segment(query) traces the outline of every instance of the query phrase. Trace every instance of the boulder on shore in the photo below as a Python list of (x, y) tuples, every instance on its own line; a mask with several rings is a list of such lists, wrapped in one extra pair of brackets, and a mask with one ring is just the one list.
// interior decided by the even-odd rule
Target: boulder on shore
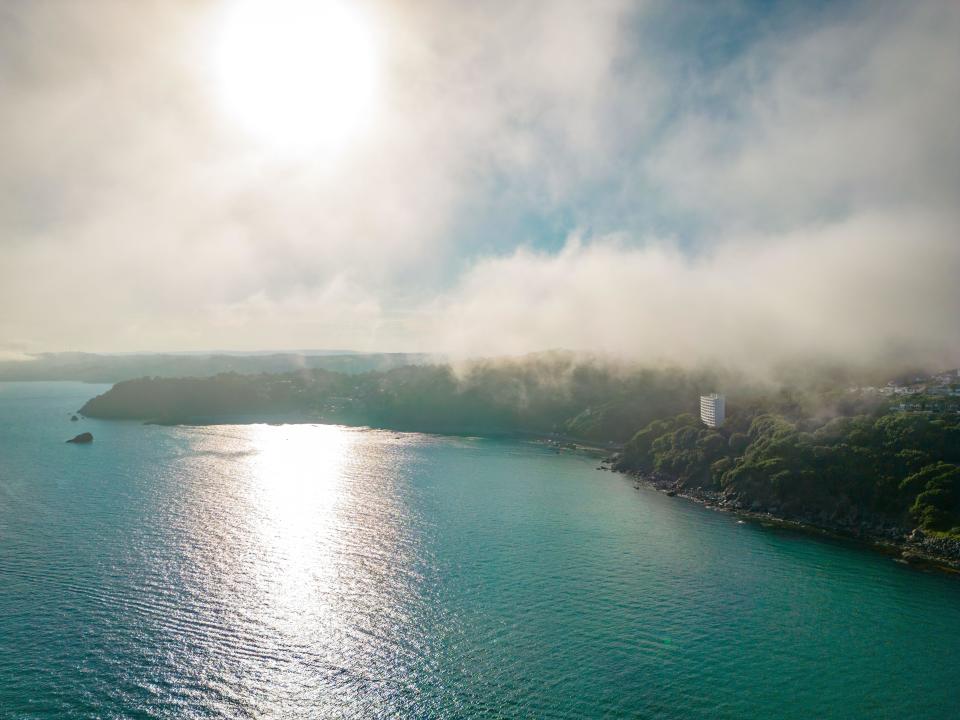
[(93, 440), (93, 436), (90, 432), (85, 432), (78, 435), (71, 439), (66, 441), (68, 443), (78, 443), (76, 444), (91, 443)]
[(72, 421), (78, 421), (79, 419), (77, 415), (72, 415), (70, 419)]

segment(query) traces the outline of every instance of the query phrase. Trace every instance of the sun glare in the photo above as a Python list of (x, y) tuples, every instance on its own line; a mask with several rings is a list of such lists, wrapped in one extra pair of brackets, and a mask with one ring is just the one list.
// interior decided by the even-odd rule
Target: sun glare
[(340, 150), (371, 124), (378, 82), (377, 48), (370, 20), (360, 9), (341, 0), (235, 0), (226, 9), (214, 50), (214, 66), (217, 87), (224, 109), (246, 132), (263, 142), (283, 148), (298, 150)]

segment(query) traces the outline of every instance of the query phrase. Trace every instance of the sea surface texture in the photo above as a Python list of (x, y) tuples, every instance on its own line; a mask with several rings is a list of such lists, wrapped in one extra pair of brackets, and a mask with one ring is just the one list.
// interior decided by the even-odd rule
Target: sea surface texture
[[(960, 580), (918, 571), (850, 544), (769, 529), (641, 488), (622, 476), (596, 470), (597, 460), (530, 443), (451, 438), (316, 425), (168, 427), (69, 419), (69, 414), (104, 387), (69, 383), (0, 384), (0, 718), (912, 718), (960, 718)], [(63, 442), (84, 430), (96, 437), (90, 446)]]

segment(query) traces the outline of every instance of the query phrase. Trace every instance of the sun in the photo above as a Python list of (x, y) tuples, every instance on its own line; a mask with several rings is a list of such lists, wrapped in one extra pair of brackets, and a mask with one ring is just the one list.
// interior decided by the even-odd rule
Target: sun
[(226, 8), (214, 46), (213, 66), (217, 91), (224, 110), (249, 136), (281, 149), (339, 151), (367, 129), (373, 120), (378, 87), (378, 54), (371, 20), (355, 5), (342, 0), (233, 0)]

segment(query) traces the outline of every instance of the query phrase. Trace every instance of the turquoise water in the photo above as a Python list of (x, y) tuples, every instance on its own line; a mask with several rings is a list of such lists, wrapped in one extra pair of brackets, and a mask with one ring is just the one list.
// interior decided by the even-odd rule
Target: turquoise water
[[(178, 428), (67, 419), (68, 415), (102, 387), (67, 383), (0, 384), (0, 718), (460, 718), (464, 717), (815, 718), (943, 718), (960, 716), (960, 580), (914, 570), (857, 547), (737, 523), (735, 518), (634, 486), (624, 477), (595, 470), (596, 461), (528, 443), (446, 438), (324, 426), (229, 426)], [(63, 443), (84, 429), (96, 435), (89, 447)]]

